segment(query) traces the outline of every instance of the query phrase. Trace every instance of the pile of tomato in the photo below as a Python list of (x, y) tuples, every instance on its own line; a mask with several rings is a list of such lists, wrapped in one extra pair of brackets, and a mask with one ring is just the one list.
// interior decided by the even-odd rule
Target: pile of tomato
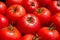
[(60, 40), (60, 0), (0, 0), (0, 40)]

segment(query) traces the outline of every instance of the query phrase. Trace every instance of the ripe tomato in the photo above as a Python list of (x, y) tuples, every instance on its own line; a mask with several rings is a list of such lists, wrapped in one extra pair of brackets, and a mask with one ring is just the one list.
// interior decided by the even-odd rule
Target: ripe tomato
[(33, 14), (26, 14), (26, 15), (19, 19), (17, 23), (17, 25), (18, 29), (23, 33), (21, 34), (26, 34), (31, 33), (32, 34), (36, 34), (37, 31), (40, 27), (40, 23), (38, 17), (37, 17)]
[(27, 12), (32, 12), (36, 9), (34, 8), (38, 8), (39, 5), (38, 4), (36, 0), (24, 0), (26, 1), (23, 0), (23, 5), (25, 8)]
[(9, 7), (6, 12), (6, 15), (9, 20), (9, 21), (14, 23), (15, 22), (21, 17), (25, 15), (26, 13), (25, 9), (20, 5), (13, 5)]
[(6, 4), (9, 6), (16, 4), (22, 4), (22, 0), (6, 0)]
[(48, 8), (50, 8), (48, 9), (52, 12), (52, 16), (53, 15), (58, 12), (60, 12), (60, 3), (59, 5), (60, 2), (58, 1), (53, 1)]
[(7, 8), (5, 4), (6, 3), (4, 3), (0, 1), (0, 14), (5, 14)]
[(50, 23), (53, 23), (53, 27), (54, 25), (59, 32), (60, 32), (60, 13), (55, 13), (57, 14), (53, 15), (50, 21)]
[(24, 35), (21, 39), (22, 40), (33, 40), (34, 36), (35, 35), (29, 34)]
[(6, 17), (0, 14), (0, 29), (8, 26), (9, 25), (8, 20)]
[(0, 29), (1, 34), (0, 32), (1, 36), (1, 40), (20, 40), (21, 36), (21, 33), (16, 29), (18, 28), (14, 27), (8, 26), (10, 27), (7, 27)]
[(41, 25), (42, 26), (43, 26), (50, 20), (51, 14), (49, 10), (46, 8), (43, 7), (36, 9), (36, 11), (32, 13), (34, 14), (40, 19)]
[(59, 35), (58, 31), (53, 29), (53, 28), (44, 27), (40, 29), (39, 28), (38, 35), (40, 38), (40, 40), (58, 40), (56, 39), (60, 36)]

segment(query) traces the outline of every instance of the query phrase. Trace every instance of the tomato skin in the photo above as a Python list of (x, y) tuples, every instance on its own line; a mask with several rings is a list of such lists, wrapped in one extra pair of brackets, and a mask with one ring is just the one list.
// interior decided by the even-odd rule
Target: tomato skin
[(22, 40), (33, 40), (34, 36), (35, 35), (29, 34), (24, 35), (21, 39)]
[(6, 4), (0, 1), (0, 14), (3, 14), (4, 15), (6, 11), (7, 7), (8, 6), (4, 5)]
[(20, 5), (13, 5), (9, 7), (6, 12), (6, 17), (7, 17), (9, 21), (14, 23), (15, 22), (21, 17), (25, 15), (26, 13), (25, 9)]
[[(17, 25), (18, 29), (20, 30), (22, 34), (31, 34), (29, 33), (33, 34), (37, 34), (36, 33), (40, 27), (40, 23), (38, 17), (37, 17), (33, 14), (26, 14), (26, 15), (22, 17), (22, 18), (18, 20)], [(31, 19), (30, 20), (30, 18), (31, 18)]]
[(13, 30), (9, 30), (8, 27), (6, 27), (0, 30), (1, 34), (0, 32), (1, 36), (1, 40), (20, 40), (21, 36), (21, 34), (17, 29), (16, 27), (13, 27)]
[(52, 3), (50, 4), (48, 9), (52, 12), (52, 16), (53, 15), (56, 13), (60, 12), (60, 6), (58, 6), (58, 1), (52, 1)]
[(60, 40), (60, 36), (59, 34), (58, 40)]
[(57, 39), (59, 36), (59, 34), (57, 30), (49, 30), (49, 28), (48, 27), (44, 27), (40, 29), (39, 28), (38, 35), (40, 38), (41, 36), (40, 40), (57, 40)]
[(6, 0), (6, 2), (7, 6), (11, 6), (12, 5), (17, 4), (21, 5), (22, 4), (22, 0)]
[(1, 29), (8, 26), (9, 24), (8, 19), (4, 16), (0, 14), (0, 29)]
[[(45, 26), (49, 21), (51, 17), (51, 13), (50, 12), (47, 8), (41, 7), (42, 8), (38, 8), (37, 11), (33, 12), (33, 14), (35, 14), (39, 19), (41, 23), (41, 26)], [(39, 11), (40, 11), (40, 12), (39, 13)]]
[(42, 0), (37, 0), (37, 2), (38, 2), (40, 6), (44, 7), (48, 5), (53, 1), (49, 0), (44, 0), (46, 1)]
[(23, 4), (22, 4), (24, 8), (25, 8), (28, 13), (32, 13), (35, 9), (39, 7), (38, 2), (35, 0), (24, 0), (26, 1), (23, 0)]

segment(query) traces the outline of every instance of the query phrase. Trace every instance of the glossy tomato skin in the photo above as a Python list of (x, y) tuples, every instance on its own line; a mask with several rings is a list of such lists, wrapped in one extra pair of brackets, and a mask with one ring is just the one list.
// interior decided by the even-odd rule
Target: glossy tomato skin
[(0, 30), (1, 34), (0, 32), (1, 36), (1, 40), (20, 40), (21, 36), (21, 34), (17, 29), (16, 27), (13, 27), (13, 30), (10, 30), (9, 27), (6, 27)]
[(38, 2), (35, 0), (24, 0), (26, 1), (23, 0), (23, 4), (22, 4), (26, 10), (28, 12), (32, 13), (35, 9), (39, 7)]
[(49, 30), (49, 28), (48, 27), (44, 27), (40, 29), (39, 28), (38, 35), (40, 38), (40, 40), (57, 40), (57, 39), (59, 36), (59, 34), (57, 30)]
[(52, 12), (52, 16), (53, 15), (56, 13), (60, 12), (60, 6), (58, 6), (58, 1), (52, 1), (52, 3), (50, 4), (48, 9)]
[(10, 6), (16, 4), (20, 4), (18, 5), (22, 4), (22, 0), (6, 0), (7, 7), (8, 6)]
[(6, 11), (7, 7), (8, 6), (4, 5), (6, 4), (0, 1), (0, 14), (3, 14), (4, 15)]
[(4, 16), (0, 14), (0, 29), (8, 26), (9, 24), (8, 19)]
[(21, 34), (31, 34), (29, 33), (33, 34), (37, 34), (36, 33), (40, 27), (40, 23), (38, 17), (37, 17), (33, 14), (26, 14), (26, 15), (22, 17), (22, 18), (18, 20), (17, 25), (18, 29), (23, 33)]
[(41, 23), (41, 27), (42, 26), (46, 25), (49, 21), (51, 17), (51, 13), (50, 12), (47, 8), (42, 7), (37, 9), (36, 10), (36, 11), (32, 13), (34, 14), (38, 17)]
[(35, 35), (29, 34), (24, 35), (21, 39), (22, 40), (33, 40), (34, 36)]
[(7, 9), (6, 14), (5, 14), (9, 21), (14, 23), (15, 22), (21, 17), (25, 15), (26, 14), (26, 10), (20, 5), (13, 5), (11, 6)]
[(38, 2), (40, 6), (44, 6), (44, 7), (48, 5), (53, 1), (49, 0), (44, 0), (46, 1), (42, 0), (37, 0), (37, 2)]
[(59, 32), (60, 32), (60, 13), (55, 13), (57, 14), (53, 15), (50, 21), (50, 25), (51, 24), (53, 23), (53, 27), (54, 25)]

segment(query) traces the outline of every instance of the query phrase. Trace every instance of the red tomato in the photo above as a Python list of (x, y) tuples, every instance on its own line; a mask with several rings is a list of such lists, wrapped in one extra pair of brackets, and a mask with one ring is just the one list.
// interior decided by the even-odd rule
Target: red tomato
[(22, 40), (33, 40), (34, 36), (35, 35), (29, 34), (27, 34), (20, 39)]
[(29, 34), (27, 33), (36, 34), (37, 31), (40, 27), (40, 23), (38, 17), (34, 16), (36, 15), (30, 14), (26, 14), (26, 15), (22, 17), (22, 18), (18, 20), (17, 25), (18, 29), (24, 34)]
[(32, 12), (37, 8), (38, 8), (39, 5), (38, 4), (36, 0), (24, 0), (26, 1), (23, 0), (23, 5), (25, 8), (27, 12)]
[(53, 15), (50, 21), (50, 23), (53, 23), (53, 27), (54, 25), (59, 32), (60, 32), (60, 13), (55, 13), (57, 14)]
[(42, 7), (37, 9), (36, 10), (33, 14), (34, 14), (40, 19), (41, 25), (42, 26), (43, 26), (50, 20), (51, 14), (49, 10), (46, 8)]
[(8, 26), (9, 25), (8, 20), (6, 17), (0, 14), (0, 29)]
[(25, 15), (26, 13), (25, 9), (20, 5), (13, 5), (9, 7), (6, 12), (6, 15), (9, 20), (9, 21), (14, 23), (16, 21), (21, 17)]
[(7, 8), (5, 4), (4, 3), (0, 1), (0, 14), (5, 14)]
[(40, 40), (58, 40), (56, 39), (60, 36), (59, 35), (58, 31), (51, 28), (45, 27), (44, 27), (40, 29), (39, 28), (38, 35), (40, 38)]
[(53, 1), (49, 0), (37, 0), (37, 2), (38, 2), (40, 6), (44, 6), (44, 7), (51, 3)]
[(9, 6), (16, 4), (22, 4), (22, 0), (6, 0), (6, 4)]
[(58, 5), (60, 5), (58, 1), (53, 1), (48, 8), (49, 8), (49, 9), (52, 13), (52, 15), (58, 12), (60, 12), (60, 6)]
[(1, 39), (2, 40), (20, 40), (21, 36), (21, 33), (16, 29), (18, 28), (14, 27), (8, 26), (10, 27), (7, 27), (0, 29)]

